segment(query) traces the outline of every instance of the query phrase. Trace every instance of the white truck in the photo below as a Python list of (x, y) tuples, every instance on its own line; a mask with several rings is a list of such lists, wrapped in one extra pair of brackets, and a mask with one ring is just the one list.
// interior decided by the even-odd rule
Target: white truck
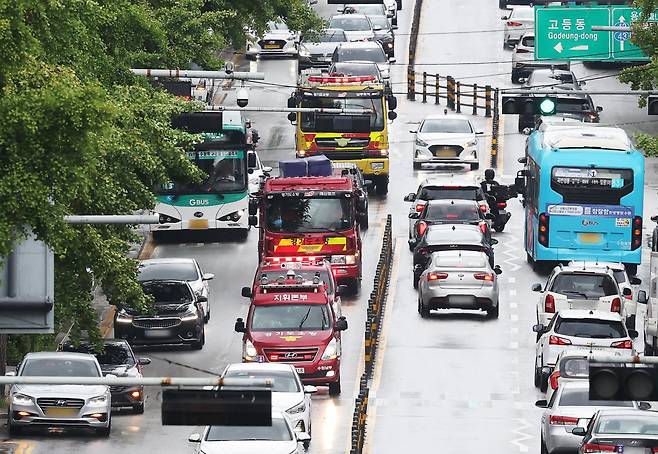
[[(651, 253), (650, 264), (649, 295), (646, 312), (644, 328), (645, 344), (645, 356), (654, 356), (658, 355), (658, 252), (655, 251)], [(638, 295), (638, 303), (641, 303), (640, 298), (643, 297), (647, 302), (646, 293), (643, 295)]]

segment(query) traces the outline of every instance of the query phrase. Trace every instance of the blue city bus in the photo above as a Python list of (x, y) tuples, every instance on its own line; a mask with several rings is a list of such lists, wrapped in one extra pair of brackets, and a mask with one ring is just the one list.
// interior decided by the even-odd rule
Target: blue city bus
[(203, 141), (195, 145), (194, 149), (186, 152), (189, 159), (209, 176), (198, 184), (185, 184), (173, 182), (156, 189), (156, 201), (155, 212), (165, 219), (166, 223), (151, 226), (155, 236), (166, 231), (226, 229), (237, 230), (245, 236), (249, 231), (248, 216), (249, 192), (248, 187), (248, 163), (255, 155), (247, 127), (247, 123), (240, 112), (192, 112), (176, 115), (171, 122), (174, 127), (195, 134), (201, 134)]
[(550, 125), (532, 133), (526, 143), (525, 170), (521, 173), (526, 215), (525, 230), (525, 246), (528, 260), (535, 269), (542, 264), (575, 260), (624, 262), (629, 272), (634, 274), (641, 260), (644, 175), (644, 155), (634, 148), (626, 133), (620, 128), (574, 125), (570, 126)]

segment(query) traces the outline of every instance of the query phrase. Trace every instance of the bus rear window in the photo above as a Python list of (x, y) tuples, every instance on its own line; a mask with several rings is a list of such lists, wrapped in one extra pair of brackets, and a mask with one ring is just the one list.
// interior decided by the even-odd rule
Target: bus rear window
[(554, 167), (551, 172), (551, 188), (563, 196), (563, 203), (584, 203), (618, 205), (622, 197), (632, 192), (633, 188), (633, 171), (628, 169), (591, 168), (571, 167)]

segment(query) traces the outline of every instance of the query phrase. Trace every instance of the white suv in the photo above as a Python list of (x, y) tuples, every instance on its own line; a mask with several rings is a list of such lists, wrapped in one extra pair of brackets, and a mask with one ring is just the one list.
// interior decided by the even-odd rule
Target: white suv
[(623, 296), (615, 278), (613, 269), (606, 267), (588, 267), (586, 262), (577, 262), (577, 265), (559, 265), (555, 267), (549, 276), (544, 290), (540, 284), (533, 284), (532, 290), (540, 293), (536, 310), (538, 323), (547, 326), (555, 313), (562, 310), (571, 309), (594, 310), (613, 312), (620, 314), (625, 314), (624, 302), (627, 301)]

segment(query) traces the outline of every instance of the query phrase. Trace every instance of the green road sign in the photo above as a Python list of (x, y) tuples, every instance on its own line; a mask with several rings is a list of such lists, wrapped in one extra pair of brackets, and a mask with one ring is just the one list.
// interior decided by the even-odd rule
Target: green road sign
[(535, 7), (535, 60), (563, 60), (567, 59), (582, 60), (607, 60), (610, 52), (610, 32), (596, 31), (591, 30), (592, 26), (601, 25), (608, 25), (610, 13), (608, 7)]
[[(648, 60), (640, 48), (630, 42), (631, 32), (612, 32), (612, 59), (616, 61), (629, 61)], [(625, 7), (612, 7), (611, 14), (611, 25), (615, 26), (624, 27), (629, 26), (641, 19), (641, 12), (639, 8)], [(658, 23), (658, 9), (648, 18), (648, 22)]]
[[(573, 6), (567, 7), (556, 6), (552, 7), (535, 7), (535, 60), (579, 60), (602, 61), (640, 61), (648, 59), (637, 46), (630, 43), (630, 32), (593, 31), (592, 26), (614, 26), (625, 27), (639, 20), (641, 16), (640, 9), (629, 7), (603, 6)], [(648, 22), (658, 22), (658, 9), (648, 18)]]

